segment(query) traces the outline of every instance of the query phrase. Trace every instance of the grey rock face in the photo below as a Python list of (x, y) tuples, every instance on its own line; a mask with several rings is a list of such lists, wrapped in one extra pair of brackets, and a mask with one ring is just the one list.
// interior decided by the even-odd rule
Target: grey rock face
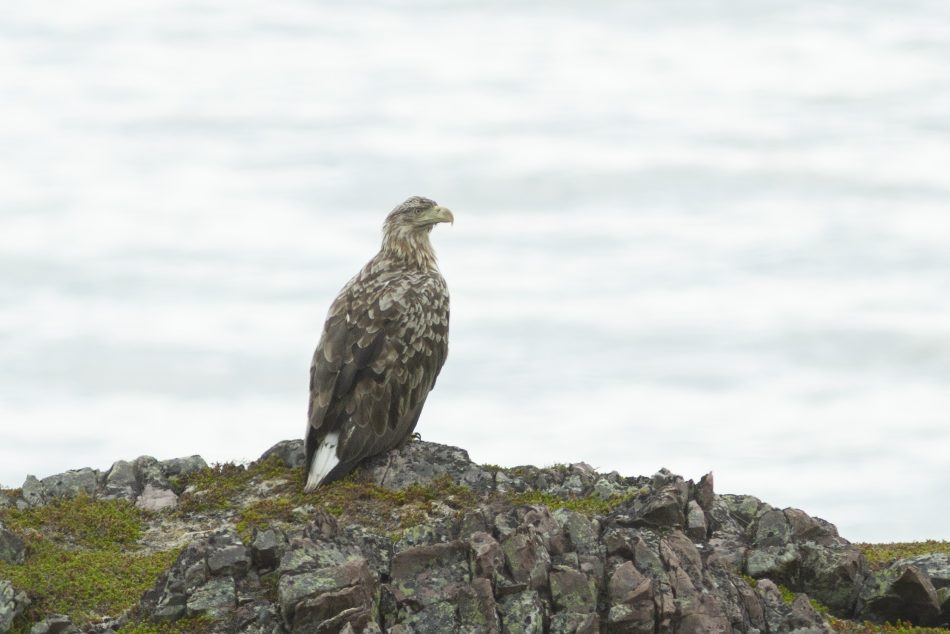
[(178, 504), (178, 496), (170, 489), (157, 488), (151, 484), (146, 484), (142, 492), (135, 502), (136, 506), (144, 510), (156, 512), (162, 510), (175, 508)]
[(115, 462), (105, 475), (104, 479), (104, 483), (101, 488), (100, 497), (104, 499), (122, 499), (133, 500), (138, 492), (137, 480), (135, 470), (132, 463), (124, 460), (120, 460)]
[(0, 634), (6, 634), (12, 626), (14, 620), (19, 614), (23, 607), (18, 603), (14, 589), (10, 582), (0, 578)]
[(418, 441), (408, 442), (398, 450), (368, 460), (362, 468), (374, 483), (396, 489), (401, 489), (413, 484), (429, 485), (438, 478), (447, 477), (480, 493), (493, 489), (494, 479), (492, 473), (471, 462), (466, 451), (459, 448)]
[(931, 580), (920, 568), (900, 562), (896, 563), (884, 570), (871, 574), (861, 588), (858, 613), (863, 618), (876, 621), (891, 621), (904, 620), (914, 624), (927, 626), (938, 624), (941, 620), (942, 605)]
[(498, 607), (502, 625), (502, 631), (506, 634), (543, 634), (543, 626), (547, 612), (546, 606), (536, 591), (529, 590), (507, 596), (502, 598)]
[(15, 534), (7, 529), (0, 522), (0, 562), (15, 564), (23, 564), (26, 552), (25, 543)]

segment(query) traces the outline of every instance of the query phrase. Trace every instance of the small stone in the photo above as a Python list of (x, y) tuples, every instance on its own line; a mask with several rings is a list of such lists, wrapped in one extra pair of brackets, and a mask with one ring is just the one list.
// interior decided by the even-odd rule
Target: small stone
[(32, 626), (29, 634), (69, 634), (78, 633), (79, 631), (71, 622), (68, 616), (62, 615), (50, 615)]
[(167, 509), (172, 509), (178, 506), (178, 496), (170, 489), (155, 488), (152, 484), (147, 484), (136, 501), (136, 506), (143, 510), (155, 512)]

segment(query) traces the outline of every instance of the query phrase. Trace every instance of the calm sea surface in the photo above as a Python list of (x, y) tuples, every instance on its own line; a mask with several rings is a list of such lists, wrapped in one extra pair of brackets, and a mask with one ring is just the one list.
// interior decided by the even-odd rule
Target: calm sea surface
[(105, 0), (94, 3), (7, 0), (0, 28), (0, 484), (19, 487), (24, 478), (149, 454), (162, 458), (199, 453), (210, 461), (254, 459), (274, 442), (304, 434), (309, 360), (328, 305), (341, 286), (377, 249), (382, 217), (407, 195), (424, 194), (455, 210), (457, 222), (432, 234), (453, 296), (451, 355), (418, 428), (425, 439), (466, 447), (476, 461), (506, 465), (585, 461), (602, 470), (647, 475), (664, 466), (693, 479), (714, 470), (718, 492), (751, 493), (779, 507), (796, 506), (833, 521), (850, 540), (950, 539), (950, 4), (944, 0), (766, 3), (756, 1), (388, 2)]

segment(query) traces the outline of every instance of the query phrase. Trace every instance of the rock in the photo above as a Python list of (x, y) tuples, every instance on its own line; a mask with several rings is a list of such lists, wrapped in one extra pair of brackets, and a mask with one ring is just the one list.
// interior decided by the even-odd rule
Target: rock
[(256, 533), (251, 545), (251, 558), (254, 565), (257, 569), (270, 570), (275, 569), (280, 561), (287, 544), (287, 539), (283, 532), (276, 529), (268, 529)]
[(191, 592), (186, 603), (186, 615), (191, 616), (204, 615), (214, 619), (222, 619), (230, 614), (236, 606), (236, 594), (234, 578), (228, 576), (212, 578)]
[(502, 541), (502, 549), (504, 553), (508, 569), (516, 582), (524, 583), (530, 588), (537, 590), (546, 589), (548, 584), (548, 571), (551, 566), (551, 557), (546, 549), (540, 536), (535, 533), (517, 533)]
[(10, 564), (21, 564), (25, 561), (26, 547), (22, 540), (14, 533), (5, 528), (0, 522), (0, 562), (4, 562)]
[(29, 634), (71, 634), (79, 632), (78, 628), (72, 625), (71, 621), (68, 616), (62, 615), (50, 615), (32, 626)]
[(467, 486), (477, 492), (487, 492), (494, 487), (494, 478), (492, 473), (471, 462), (467, 453), (459, 448), (425, 442), (411, 441), (389, 453), (367, 460), (362, 467), (366, 476), (377, 484), (397, 489), (402, 489), (412, 484), (430, 485), (438, 478), (447, 477), (453, 482)]
[(224, 530), (212, 535), (209, 539), (206, 560), (209, 573), (213, 576), (227, 576), (240, 579), (246, 575), (251, 566), (251, 557), (249, 552), (235, 532), (231, 530)]
[(468, 634), (498, 634), (501, 630), (491, 583), (487, 578), (477, 578), (468, 586), (460, 588), (457, 599), (460, 632), (464, 632)]
[(462, 541), (436, 544), (411, 548), (394, 555), (390, 566), (391, 586), (401, 606), (408, 602), (420, 606), (425, 606), (442, 601), (453, 601), (460, 589), (470, 582), (467, 546)]
[(585, 613), (581, 614), (566, 612), (561, 612), (552, 616), (549, 630), (551, 634), (599, 634), (599, 620), (596, 614)]
[(568, 546), (572, 551), (580, 554), (602, 556), (604, 551), (593, 528), (590, 520), (576, 511), (562, 508), (555, 511), (553, 516), (562, 530), (568, 541)]
[(177, 507), (178, 503), (178, 496), (170, 489), (157, 488), (151, 484), (146, 484), (143, 491), (136, 501), (135, 505), (142, 510), (156, 512)]
[(929, 626), (939, 623), (942, 606), (935, 589), (929, 578), (919, 568), (896, 563), (888, 568), (870, 575), (860, 592), (858, 616), (875, 621), (907, 621), (915, 625)]
[(5, 579), (0, 579), (0, 634), (6, 634), (11, 628), (14, 620), (22, 611), (25, 606), (23, 601), (19, 600), (11, 583)]
[(33, 506), (42, 504), (53, 498), (62, 497), (74, 497), (80, 494), (92, 496), (97, 490), (100, 472), (89, 468), (68, 471), (39, 480), (29, 474), (21, 488), (23, 499)]
[(376, 580), (370, 571), (365, 559), (356, 559), (337, 566), (296, 574), (285, 574), (280, 577), (278, 589), (281, 611), (286, 625), (293, 632), (339, 631), (346, 623), (352, 623), (354, 628), (368, 621), (375, 593)]
[(563, 566), (559, 566), (550, 572), (550, 589), (552, 601), (555, 611), (562, 611), (583, 614), (589, 614), (595, 612), (597, 607), (597, 593), (595, 583), (581, 572)]
[(936, 589), (946, 588), (950, 587), (950, 554), (942, 553), (932, 553), (898, 560), (892, 565), (899, 566), (914, 566), (926, 575)]
[(172, 488), (161, 463), (153, 457), (149, 456), (141, 456), (133, 462), (133, 468), (135, 472), (137, 485), (138, 490), (145, 490), (149, 484), (153, 489), (162, 490)]
[(41, 481), (45, 489), (47, 498), (64, 497), (74, 497), (81, 494), (92, 496), (97, 490), (100, 471), (88, 468), (77, 469), (45, 478)]
[(138, 493), (136, 476), (134, 467), (132, 463), (124, 460), (119, 460), (114, 463), (106, 474), (100, 497), (103, 499), (122, 499), (133, 500)]
[(606, 632), (611, 633), (654, 634), (655, 610), (651, 580), (640, 573), (630, 560), (617, 567), (611, 576), (608, 585), (610, 605), (607, 617)]
[(200, 470), (208, 467), (206, 461), (199, 455), (191, 455), (193, 456), (175, 458), (159, 462), (159, 467), (166, 478), (180, 477), (189, 475)]
[(715, 499), (714, 488), (714, 482), (713, 473), (711, 472), (704, 475), (696, 486), (694, 494), (695, 500), (704, 511), (711, 511)]
[(686, 505), (682, 489), (671, 483), (658, 490), (652, 491), (645, 496), (639, 496), (621, 505), (612, 515), (617, 522), (623, 525), (635, 527), (666, 528), (682, 528), (685, 524), (684, 510)]
[(472, 554), (471, 574), (473, 578), (483, 578), (492, 579), (498, 573), (503, 572), (505, 557), (500, 545), (490, 534), (479, 531), (471, 534), (468, 541)]
[(545, 605), (536, 591), (528, 590), (509, 595), (501, 599), (498, 608), (501, 617), (502, 631), (506, 634), (543, 634), (543, 626), (546, 615)]
[(280, 441), (267, 450), (260, 456), (259, 461), (263, 461), (275, 455), (285, 465), (292, 468), (304, 467), (306, 460), (306, 450), (304, 441), (299, 439)]
[(21, 487), (21, 495), (24, 501), (32, 506), (36, 506), (45, 503), (46, 499), (46, 495), (45, 488), (39, 480), (33, 475), (27, 475), (26, 479)]
[(705, 517), (705, 513), (697, 501), (691, 499), (687, 505), (686, 526), (686, 534), (693, 540), (697, 542), (706, 540), (707, 535), (707, 526)]

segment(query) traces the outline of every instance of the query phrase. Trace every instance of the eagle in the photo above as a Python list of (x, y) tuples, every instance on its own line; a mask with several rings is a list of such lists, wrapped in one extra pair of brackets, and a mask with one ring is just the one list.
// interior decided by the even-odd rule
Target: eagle
[(306, 439), (307, 493), (350, 472), (362, 460), (388, 451), (409, 440), (448, 353), (449, 299), (448, 287), (438, 268), (429, 235), (436, 223), (454, 222), (452, 211), (427, 198), (414, 195), (393, 209), (384, 220), (381, 250), (346, 284), (331, 305), (310, 368), (310, 393)]

